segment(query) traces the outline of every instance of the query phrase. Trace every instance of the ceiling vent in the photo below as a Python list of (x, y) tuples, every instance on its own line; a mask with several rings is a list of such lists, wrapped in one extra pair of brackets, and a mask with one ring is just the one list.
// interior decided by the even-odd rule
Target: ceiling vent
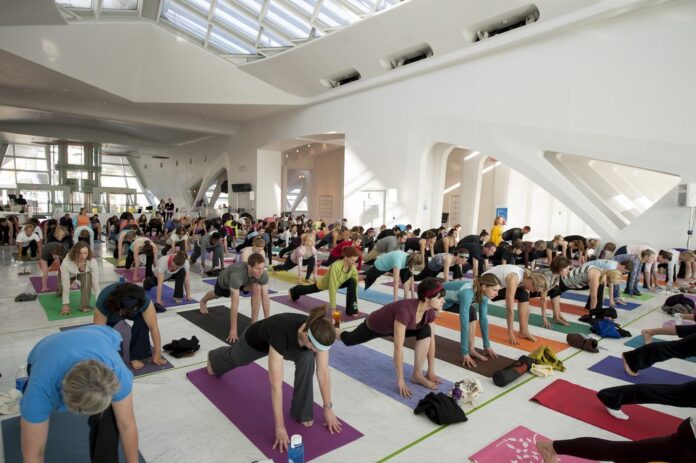
[(471, 42), (478, 42), (500, 34), (532, 24), (538, 21), (540, 17), (539, 9), (533, 4), (526, 5), (488, 19), (465, 29), (464, 32), (465, 37)]
[(320, 83), (327, 88), (334, 88), (342, 86), (356, 81), (360, 79), (361, 77), (360, 73), (354, 68), (351, 68), (346, 70), (332, 75), (323, 79), (320, 79)]
[(169, 159), (171, 158), (167, 156), (157, 155), (152, 155), (154, 156), (150, 156), (154, 159)]
[(426, 42), (412, 47), (405, 49), (381, 59), (380, 60), (381, 65), (386, 69), (393, 69), (402, 67), (431, 57), (434, 53), (431, 47)]

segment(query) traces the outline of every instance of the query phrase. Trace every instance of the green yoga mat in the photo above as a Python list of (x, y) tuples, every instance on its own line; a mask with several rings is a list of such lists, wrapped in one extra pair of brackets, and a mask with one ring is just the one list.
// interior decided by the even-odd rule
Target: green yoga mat
[[(625, 294), (621, 293), (620, 292), (620, 297), (627, 299), (633, 299), (641, 301), (646, 301), (651, 300), (654, 296), (655, 295), (650, 293), (644, 292), (643, 294), (642, 292), (640, 296), (629, 296)], [(609, 295), (608, 294), (609, 290), (608, 287), (605, 291), (605, 294)], [(619, 303), (617, 305), (620, 307)]]
[[(590, 333), (589, 325), (574, 322), (570, 321), (570, 326), (566, 326), (554, 323), (553, 321), (549, 320), (552, 326), (552, 330), (568, 334), (569, 333)], [(488, 303), (488, 314), (497, 318), (506, 318), (507, 310), (505, 307)], [(543, 322), (541, 314), (530, 313), (529, 318), (529, 324), (532, 326), (543, 327)], [(515, 321), (518, 321), (518, 312), (515, 310)]]
[[(301, 284), (311, 284), (309, 283), (298, 283), (297, 279), (297, 275), (294, 271), (293, 273), (286, 271), (275, 271), (273, 272), (269, 272), (270, 276), (294, 285)], [(304, 271), (303, 274), (304, 277)]]
[[(38, 301), (46, 313), (48, 320), (51, 321), (61, 320), (70, 318), (89, 317), (93, 316), (94, 311), (84, 312), (80, 311), (81, 291), (71, 291), (69, 299), (72, 311), (70, 315), (64, 316), (60, 314), (62, 306), (62, 298), (53, 293), (54, 294), (40, 294), (38, 297)], [(93, 294), (91, 297), (90, 305), (94, 308), (96, 300)]]
[(105, 257), (103, 258), (105, 261), (110, 263), (116, 267), (118, 267), (118, 260), (110, 256), (109, 257)]

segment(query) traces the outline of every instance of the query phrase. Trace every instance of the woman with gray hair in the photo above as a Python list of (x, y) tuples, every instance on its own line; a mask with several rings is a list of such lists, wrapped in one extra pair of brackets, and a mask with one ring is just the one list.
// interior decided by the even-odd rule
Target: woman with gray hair
[(22, 453), (25, 463), (42, 462), (48, 436), (50, 415), (54, 411), (68, 411), (89, 416), (90, 433), (89, 437), (91, 461), (113, 463), (119, 462), (118, 451), (119, 438), (122, 442), (126, 461), (130, 463), (138, 463), (138, 434), (133, 410), (132, 389), (133, 375), (124, 364), (119, 353), (122, 341), (120, 334), (111, 328), (104, 326), (87, 326), (57, 333), (44, 338), (33, 348), (28, 357), (28, 367), (29, 379), (24, 389), (20, 404)]

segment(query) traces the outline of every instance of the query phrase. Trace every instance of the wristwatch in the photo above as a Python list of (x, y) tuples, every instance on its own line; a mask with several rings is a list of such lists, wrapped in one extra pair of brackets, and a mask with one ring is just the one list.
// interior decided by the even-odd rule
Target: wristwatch
[(332, 402), (327, 403), (329, 404), (324, 404), (323, 407), (325, 409), (332, 409), (333, 404), (332, 403)]

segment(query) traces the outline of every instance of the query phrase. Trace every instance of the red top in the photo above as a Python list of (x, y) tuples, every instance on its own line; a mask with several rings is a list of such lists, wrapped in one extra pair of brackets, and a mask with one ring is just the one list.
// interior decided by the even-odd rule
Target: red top
[[(338, 259), (342, 258), (342, 248), (348, 247), (352, 245), (352, 240), (344, 240), (339, 243), (331, 250), (330, 255), (335, 258)], [(357, 269), (361, 271), (362, 261), (362, 248), (359, 246), (356, 247), (360, 254), (357, 261)]]

